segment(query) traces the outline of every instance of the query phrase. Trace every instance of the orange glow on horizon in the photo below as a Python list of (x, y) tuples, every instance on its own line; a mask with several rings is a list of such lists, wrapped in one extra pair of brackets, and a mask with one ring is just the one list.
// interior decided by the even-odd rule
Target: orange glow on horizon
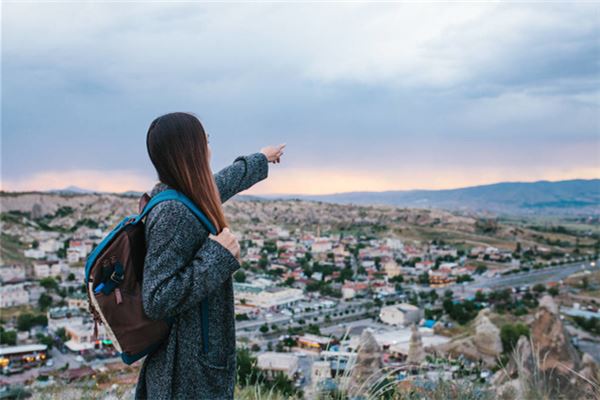
[[(566, 169), (530, 168), (526, 175), (517, 169), (497, 169), (487, 168), (468, 169), (464, 167), (446, 168), (418, 168), (396, 171), (376, 171), (296, 168), (287, 168), (270, 164), (269, 177), (243, 193), (256, 195), (283, 194), (317, 195), (356, 191), (375, 191), (429, 189), (434, 190), (449, 189), (511, 181), (530, 182), (541, 180), (554, 181), (572, 179), (592, 179), (600, 177), (600, 168), (580, 168)], [(8, 191), (27, 191), (61, 189), (72, 186), (104, 192), (149, 191), (157, 181), (150, 176), (128, 171), (74, 170), (76, 171), (49, 171), (37, 173), (19, 181), (4, 180), (0, 184), (0, 189)]]

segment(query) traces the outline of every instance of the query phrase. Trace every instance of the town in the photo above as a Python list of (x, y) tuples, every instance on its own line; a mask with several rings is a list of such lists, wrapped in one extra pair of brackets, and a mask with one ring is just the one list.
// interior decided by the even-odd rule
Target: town
[[(591, 381), (597, 378), (600, 355), (600, 313), (598, 309), (600, 271), (597, 265), (600, 233), (581, 220), (582, 229), (453, 213), (437, 210), (416, 210), (379, 206), (351, 206), (302, 201), (264, 201), (236, 199), (224, 207), (242, 248), (242, 266), (233, 274), (238, 350), (238, 390), (241, 394), (251, 386), (275, 391), (283, 397), (325, 398), (339, 391), (355, 397), (367, 390), (382, 393), (388, 389), (413, 391), (426, 390), (426, 382), (435, 382), (441, 391), (445, 382), (458, 382), (466, 388), (479, 387), (488, 392), (513, 390), (520, 370), (511, 357), (512, 351), (531, 352), (530, 340), (551, 355), (539, 368), (542, 372), (566, 366)], [(121, 218), (136, 211), (137, 197), (116, 195), (67, 195), (37, 193), (3, 194), (0, 305), (1, 313), (0, 382), (7, 397), (28, 393), (55, 393), (66, 389), (74, 397), (90, 392), (118, 397), (131, 395), (141, 362), (129, 367), (121, 362), (103, 325), (96, 336), (83, 284), (84, 262), (91, 251)], [(592, 388), (582, 381), (561, 390), (585, 397)], [(559, 344), (544, 337), (549, 328), (563, 337)]]

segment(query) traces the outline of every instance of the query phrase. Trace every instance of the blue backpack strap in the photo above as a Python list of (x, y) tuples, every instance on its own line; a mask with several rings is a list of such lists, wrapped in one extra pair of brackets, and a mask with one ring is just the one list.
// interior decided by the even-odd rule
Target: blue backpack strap
[(207, 228), (209, 232), (215, 235), (217, 234), (217, 230), (212, 223), (198, 207), (194, 202), (182, 193), (173, 189), (168, 189), (153, 196), (143, 209), (142, 213), (139, 214), (132, 223), (137, 223), (146, 216), (153, 207), (161, 202), (169, 200), (177, 200), (185, 204), (196, 216), (203, 224)]

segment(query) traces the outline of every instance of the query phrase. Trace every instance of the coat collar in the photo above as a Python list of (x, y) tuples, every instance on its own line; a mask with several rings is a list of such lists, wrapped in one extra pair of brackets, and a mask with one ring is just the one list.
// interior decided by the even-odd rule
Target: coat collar
[(160, 181), (156, 183), (149, 193), (148, 193), (150, 197), (152, 197), (161, 192), (172, 188), (168, 185)]

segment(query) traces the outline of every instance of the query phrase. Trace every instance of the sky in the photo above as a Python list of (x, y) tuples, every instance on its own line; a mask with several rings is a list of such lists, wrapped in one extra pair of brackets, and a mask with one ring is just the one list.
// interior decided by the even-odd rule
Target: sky
[(250, 194), (316, 194), (369, 190), (446, 189), (499, 182), (600, 178), (600, 3), (453, 3), (304, 3), (28, 2), (2, 1), (1, 188), (9, 191), (58, 189), (72, 185), (102, 191), (150, 190), (157, 178), (146, 151), (145, 140), (149, 124), (156, 116), (175, 111), (190, 111), (199, 117), (210, 136), (213, 171), (218, 171), (240, 155), (254, 153), (267, 144), (287, 143), (281, 164), (270, 164), (269, 177), (246, 192)]

